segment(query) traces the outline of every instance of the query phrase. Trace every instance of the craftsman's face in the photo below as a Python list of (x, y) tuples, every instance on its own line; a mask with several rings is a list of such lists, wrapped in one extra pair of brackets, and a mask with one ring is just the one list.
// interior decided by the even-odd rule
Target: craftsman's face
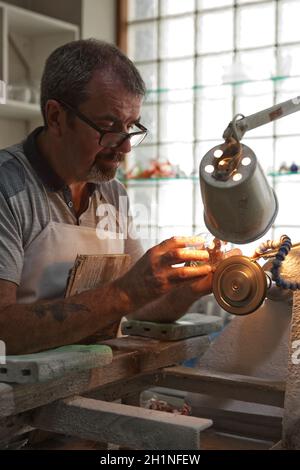
[[(120, 164), (125, 158), (126, 154), (130, 152), (131, 148), (129, 138), (117, 148), (105, 148), (99, 145), (99, 133), (77, 117), (73, 117), (66, 129), (64, 140), (65, 153), (74, 181), (92, 182), (96, 183), (113, 179)], [(87, 89), (89, 98), (79, 106), (78, 110), (100, 128), (106, 130), (112, 130), (116, 132), (130, 132), (133, 124), (139, 120), (142, 101), (142, 98), (127, 91), (120, 82), (96, 72), (90, 82)]]

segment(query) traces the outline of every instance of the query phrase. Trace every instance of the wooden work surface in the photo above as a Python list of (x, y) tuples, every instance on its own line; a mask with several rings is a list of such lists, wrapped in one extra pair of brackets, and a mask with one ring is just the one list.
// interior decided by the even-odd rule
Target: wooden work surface
[(150, 338), (132, 337), (123, 337), (101, 342), (110, 346), (113, 351), (113, 362), (109, 365), (94, 369), (67, 374), (61, 378), (43, 383), (31, 384), (10, 384), (0, 383), (0, 419), (27, 411), (48, 404), (57, 400), (79, 394), (85, 394), (91, 391), (110, 385), (117, 384), (125, 380), (151, 373), (168, 366), (181, 363), (186, 360), (203, 354), (209, 345), (208, 336), (201, 336), (184, 339), (179, 341), (172, 341), (166, 342)]

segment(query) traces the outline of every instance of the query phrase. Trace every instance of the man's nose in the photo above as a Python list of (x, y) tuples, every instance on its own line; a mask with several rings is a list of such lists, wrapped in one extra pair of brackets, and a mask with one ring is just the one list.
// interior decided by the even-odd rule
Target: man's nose
[(126, 138), (118, 148), (118, 152), (119, 151), (123, 153), (130, 153), (131, 151), (131, 143), (129, 138)]

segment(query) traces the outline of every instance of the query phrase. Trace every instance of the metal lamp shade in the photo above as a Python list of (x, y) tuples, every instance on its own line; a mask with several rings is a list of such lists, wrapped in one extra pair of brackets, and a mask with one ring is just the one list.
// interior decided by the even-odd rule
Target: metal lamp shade
[(215, 162), (215, 151), (222, 147), (220, 146), (213, 147), (202, 159), (200, 165), (200, 183), (202, 199), (204, 207), (204, 221), (209, 231), (217, 238), (237, 244), (243, 244), (251, 242), (260, 238), (268, 231), (276, 217), (278, 210), (278, 204), (276, 196), (269, 184), (253, 151), (245, 145), (241, 144), (242, 148), (242, 157), (238, 167), (233, 175), (226, 181), (219, 180), (211, 173)]

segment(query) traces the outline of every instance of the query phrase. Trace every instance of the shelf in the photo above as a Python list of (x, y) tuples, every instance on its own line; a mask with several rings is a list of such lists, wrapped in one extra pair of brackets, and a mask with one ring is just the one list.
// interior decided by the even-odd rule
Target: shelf
[(30, 103), (15, 101), (11, 100), (7, 100), (6, 104), (0, 104), (0, 117), (3, 117), (11, 119), (31, 119), (41, 117), (41, 114), (39, 105)]
[(199, 91), (209, 89), (214, 89), (226, 87), (237, 87), (250, 84), (284, 81), (290, 79), (300, 79), (300, 75), (288, 76), (283, 75), (281, 76), (275, 76), (262, 79), (247, 79), (221, 83), (219, 84), (197, 84), (191, 87), (183, 88), (167, 88), (147, 89), (147, 96), (153, 94), (173, 93), (172, 92), (178, 93), (188, 91), (194, 91), (192, 92)]
[(292, 176), (298, 175), (299, 177), (300, 173), (299, 171), (297, 172), (284, 172), (286, 173), (272, 172), (268, 173), (268, 176), (275, 177)]
[(120, 179), (119, 177), (119, 181), (123, 183), (125, 185), (131, 184), (148, 183), (162, 182), (177, 181), (197, 181), (200, 179), (196, 176), (188, 176), (184, 177), (165, 177), (145, 178), (140, 178)]

